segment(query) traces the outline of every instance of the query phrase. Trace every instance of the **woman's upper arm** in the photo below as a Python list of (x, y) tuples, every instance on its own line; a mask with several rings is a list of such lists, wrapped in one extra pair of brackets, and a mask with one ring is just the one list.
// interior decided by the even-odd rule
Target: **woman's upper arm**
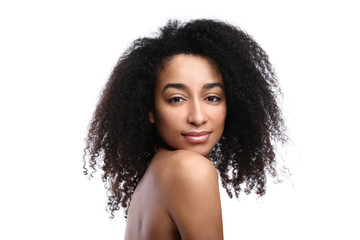
[(166, 190), (166, 206), (180, 233), (183, 240), (196, 239), (218, 240), (223, 238), (222, 220), (221, 207), (217, 173), (215, 168), (209, 160), (199, 155), (191, 154), (187, 154), (185, 159), (177, 159), (179, 160), (169, 174), (169, 181)]

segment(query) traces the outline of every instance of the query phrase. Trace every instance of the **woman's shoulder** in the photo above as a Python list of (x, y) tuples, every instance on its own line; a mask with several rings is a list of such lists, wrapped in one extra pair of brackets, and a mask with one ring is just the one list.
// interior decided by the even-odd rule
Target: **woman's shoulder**
[(170, 151), (160, 157), (160, 165), (162, 176), (173, 183), (176, 183), (176, 181), (180, 181), (189, 180), (200, 178), (200, 179), (215, 178), (217, 179), (217, 172), (215, 167), (211, 161), (207, 158), (203, 156), (193, 152), (186, 150), (177, 150), (175, 151)]
[[(157, 162), (153, 172), (159, 192), (163, 197), (171, 195), (172, 196), (179, 194), (189, 194), (196, 193), (200, 198), (202, 192), (208, 193), (211, 192), (218, 191), (218, 176), (217, 171), (213, 163), (208, 158), (193, 152), (185, 150), (177, 150), (175, 151), (168, 151), (158, 156)], [(174, 195), (174, 189), (176, 189), (176, 194)], [(167, 197), (163, 199), (169, 199)]]
[(182, 236), (187, 239), (222, 239), (222, 231), (221, 208), (218, 181), (218, 177), (216, 169), (212, 162), (208, 159), (198, 154), (189, 151), (181, 150), (177, 150), (162, 155), (160, 160), (161, 164), (157, 171), (158, 177), (157, 185), (160, 195), (161, 204), (165, 207), (173, 220)]
[(193, 166), (194, 165), (199, 165), (205, 167), (213, 167), (214, 169), (214, 166), (211, 161), (207, 158), (197, 153), (191, 151), (185, 150), (175, 150), (177, 151), (172, 151), (171, 157), (174, 161), (172, 162), (175, 164), (177, 164), (183, 167), (185, 167), (189, 165)]

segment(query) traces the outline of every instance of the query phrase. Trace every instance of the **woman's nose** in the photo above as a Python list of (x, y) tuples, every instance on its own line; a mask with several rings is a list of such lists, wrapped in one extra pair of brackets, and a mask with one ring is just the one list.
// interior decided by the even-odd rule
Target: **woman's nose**
[(188, 123), (192, 124), (196, 126), (199, 126), (207, 122), (208, 119), (204, 107), (202, 106), (200, 101), (194, 101), (189, 107), (188, 117), (187, 119)]

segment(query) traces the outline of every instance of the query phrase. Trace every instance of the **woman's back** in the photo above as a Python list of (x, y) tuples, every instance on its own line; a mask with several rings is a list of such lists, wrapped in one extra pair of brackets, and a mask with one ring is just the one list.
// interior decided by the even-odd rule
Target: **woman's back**
[(222, 225), (220, 199), (218, 185), (217, 173), (215, 167), (209, 160), (202, 156), (189, 151), (180, 150), (176, 151), (163, 150), (159, 150), (153, 159), (132, 197), (128, 215), (128, 220), (125, 239), (222, 239)]

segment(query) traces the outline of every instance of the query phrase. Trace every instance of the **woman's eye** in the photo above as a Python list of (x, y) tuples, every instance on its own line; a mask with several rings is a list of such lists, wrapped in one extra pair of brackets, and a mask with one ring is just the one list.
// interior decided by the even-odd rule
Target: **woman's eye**
[(184, 99), (180, 97), (174, 97), (168, 100), (170, 101), (168, 102), (173, 103), (179, 103), (183, 101), (184, 101)]
[(210, 102), (216, 102), (220, 100), (220, 98), (216, 96), (210, 96), (206, 97), (206, 100)]

